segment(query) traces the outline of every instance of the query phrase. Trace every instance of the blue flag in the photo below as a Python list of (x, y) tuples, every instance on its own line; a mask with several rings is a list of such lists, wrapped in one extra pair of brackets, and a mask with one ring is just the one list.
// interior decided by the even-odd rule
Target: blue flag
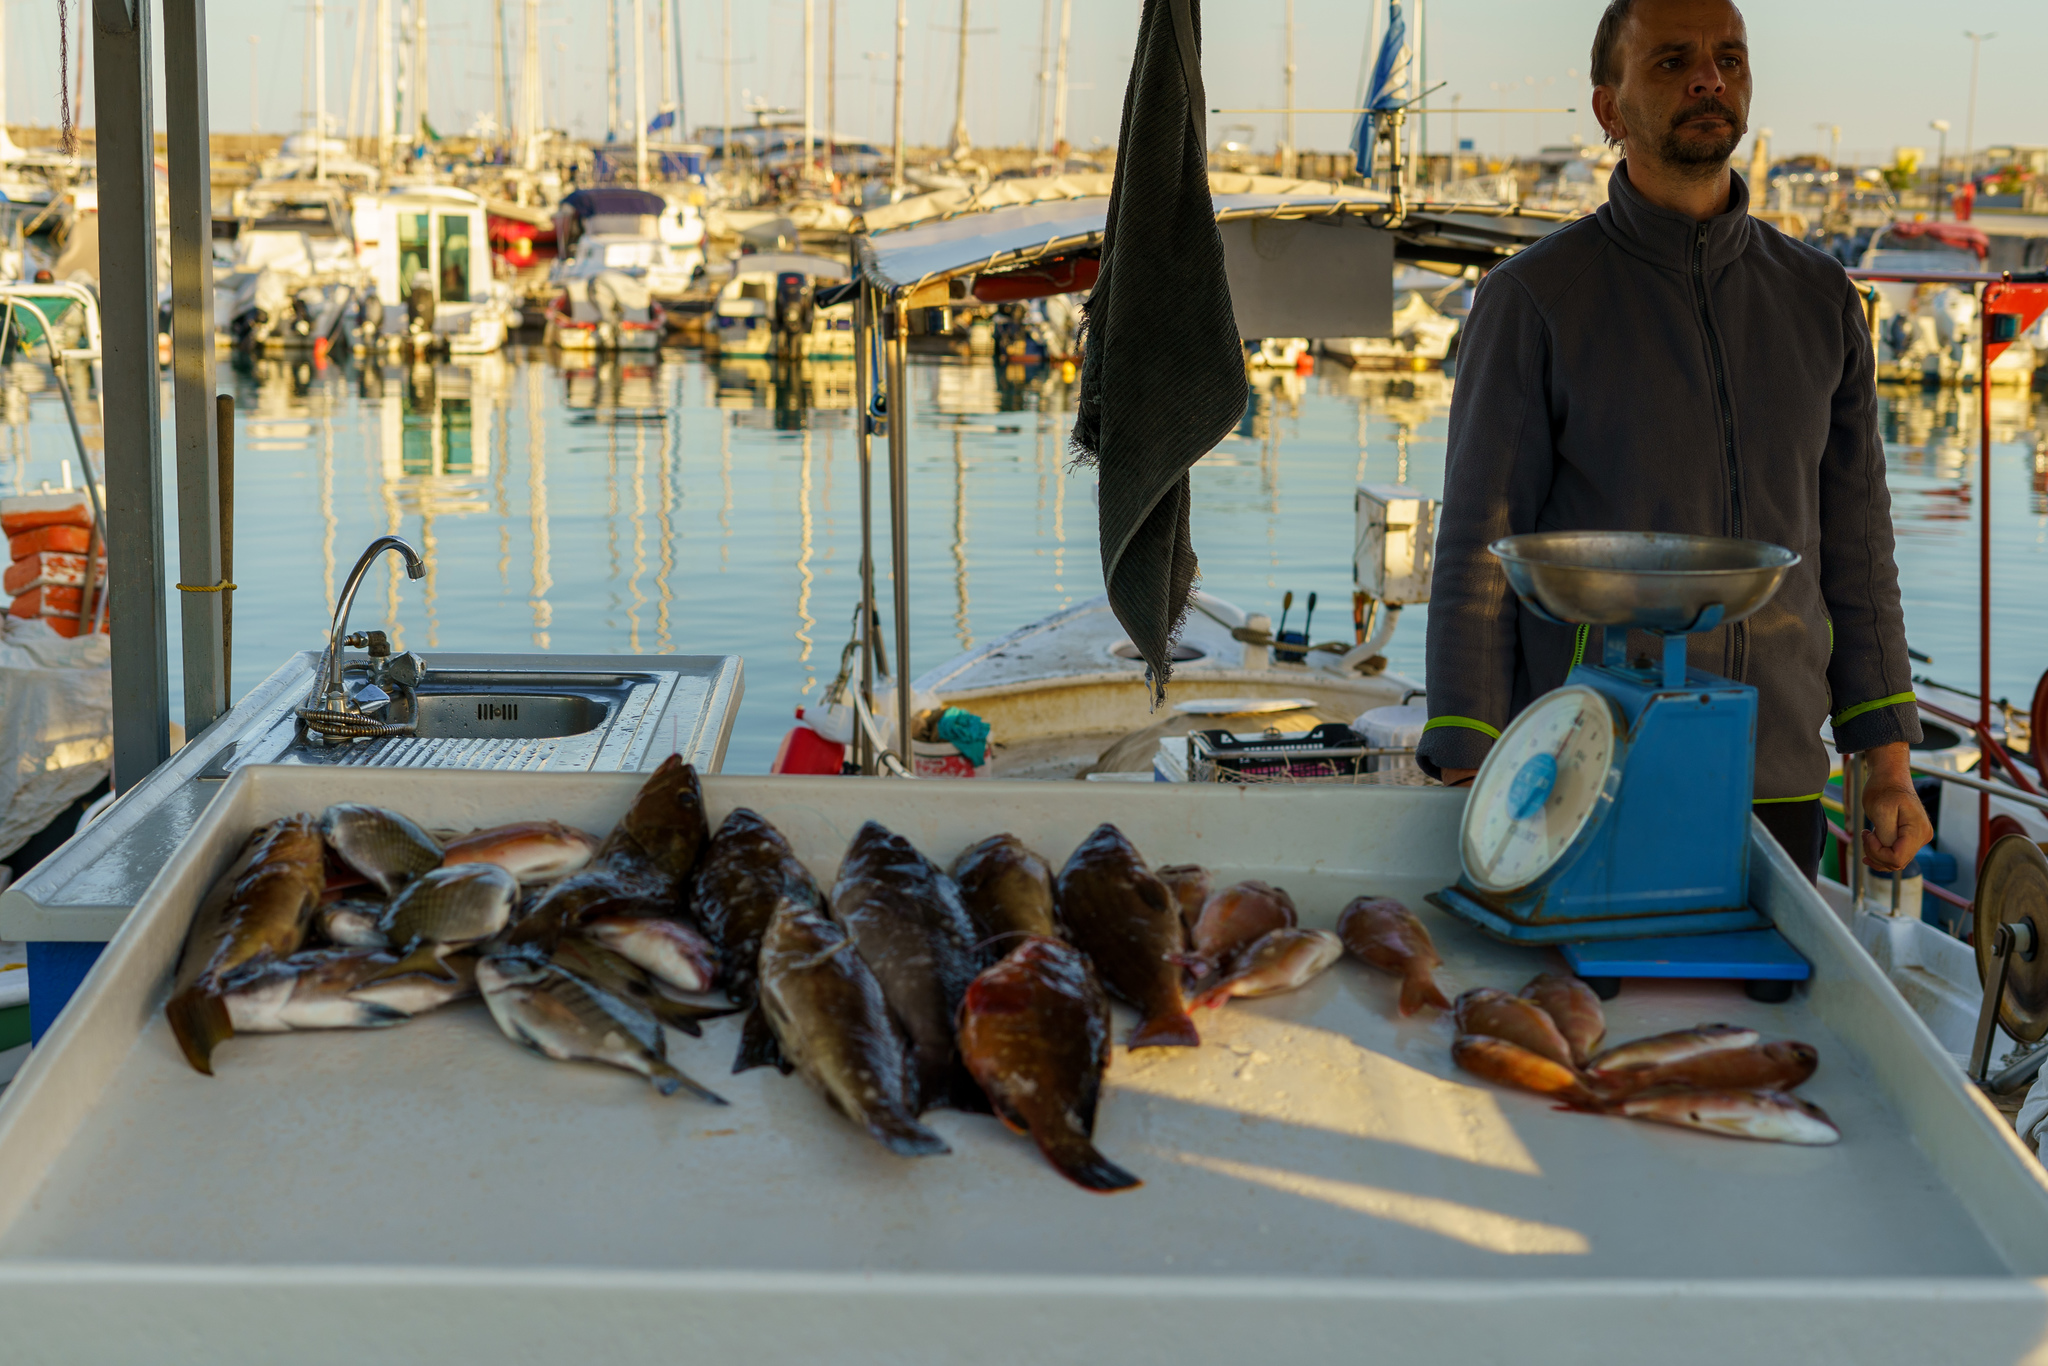
[(677, 114), (673, 108), (668, 108), (663, 110), (650, 120), (647, 131), (651, 133), (676, 126)]
[(1411, 61), (1401, 0), (1390, 0), (1388, 22), (1373, 70), (1364, 104), (1367, 111), (1359, 116), (1352, 140), (1356, 169), (1361, 176), (1369, 177), (1373, 174), (1377, 140), (1375, 112), (1392, 111), (1408, 100)]

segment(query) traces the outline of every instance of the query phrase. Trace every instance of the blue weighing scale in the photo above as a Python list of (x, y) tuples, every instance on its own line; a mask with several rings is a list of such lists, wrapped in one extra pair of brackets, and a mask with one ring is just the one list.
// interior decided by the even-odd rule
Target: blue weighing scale
[[(1491, 546), (1523, 605), (1546, 622), (1605, 628), (1602, 660), (1574, 666), (1563, 685), (1534, 700), (1501, 734), (1472, 785), (1460, 829), (1461, 878), (1428, 899), (1447, 912), (1506, 942), (1559, 947), (1576, 973), (1610, 997), (1624, 977), (1740, 979), (1757, 1000), (1784, 1000), (1811, 967), (1748, 901), (1757, 692), (1750, 686), (1687, 665), (1687, 636), (1742, 620), (1766, 603), (1799, 557), (1789, 550), (1757, 541), (1650, 533), (1556, 532), (1505, 538)], [(1661, 660), (1627, 660), (1630, 629), (1661, 637)]]

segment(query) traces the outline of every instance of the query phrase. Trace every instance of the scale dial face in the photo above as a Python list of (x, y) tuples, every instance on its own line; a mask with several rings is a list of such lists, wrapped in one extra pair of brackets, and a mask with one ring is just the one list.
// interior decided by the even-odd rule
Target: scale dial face
[(1506, 893), (1525, 888), (1555, 869), (1611, 799), (1615, 788), (1619, 727), (1612, 701), (1589, 687), (1561, 687), (1535, 700), (1501, 735), (1475, 778), (1461, 826), (1461, 858), (1470, 883), (1485, 892)]

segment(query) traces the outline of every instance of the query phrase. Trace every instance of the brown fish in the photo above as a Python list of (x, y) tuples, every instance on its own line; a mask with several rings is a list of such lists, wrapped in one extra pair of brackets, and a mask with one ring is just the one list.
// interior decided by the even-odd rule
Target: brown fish
[(1630, 1074), (1686, 1062), (1714, 1052), (1745, 1050), (1761, 1041), (1756, 1030), (1718, 1023), (1652, 1036), (1613, 1047), (1589, 1060), (1584, 1070), (1596, 1084), (1613, 1089), (1630, 1089)]
[(474, 862), (494, 864), (513, 874), (523, 884), (550, 882), (587, 867), (600, 843), (595, 836), (551, 820), (539, 820), (513, 823), (470, 832), (445, 842), (442, 867)]
[(328, 807), (320, 819), (320, 830), (327, 845), (345, 866), (373, 883), (386, 898), (442, 862), (442, 847), (433, 836), (403, 815), (378, 807), (355, 803), (343, 803)]
[(710, 834), (701, 786), (695, 769), (672, 753), (648, 778), (619, 824), (611, 831), (597, 851), (592, 862), (615, 864), (626, 860), (647, 863), (680, 892), (683, 880), (689, 877)]
[(1318, 929), (1286, 928), (1273, 930), (1236, 956), (1229, 973), (1197, 995), (1190, 1007), (1218, 1006), (1231, 997), (1255, 997), (1298, 989), (1331, 966), (1343, 953), (1342, 941), (1332, 932)]
[(1137, 1008), (1143, 1018), (1128, 1040), (1129, 1047), (1199, 1046), (1199, 1034), (1185, 1007), (1179, 958), (1185, 938), (1178, 905), (1163, 883), (1149, 871), (1137, 851), (1112, 824), (1101, 825), (1075, 849), (1058, 878), (1055, 902), (1068, 939), (1086, 954), (1110, 992)]
[(1337, 930), (1348, 951), (1369, 965), (1402, 978), (1399, 1013), (1408, 1016), (1425, 1005), (1448, 1010), (1451, 1004), (1434, 981), (1433, 970), (1442, 963), (1425, 926), (1403, 904), (1388, 898), (1360, 897), (1351, 902), (1340, 916)]
[(1213, 880), (1206, 868), (1193, 864), (1179, 864), (1155, 869), (1154, 873), (1173, 895), (1177, 903), (1188, 940), (1191, 945), (1195, 925), (1205, 904), (1213, 891)]
[(474, 960), (467, 957), (450, 960), (446, 974), (413, 973), (396, 976), (387, 975), (400, 956), (387, 949), (306, 950), (279, 961), (257, 965), (237, 975), (223, 997), (236, 1034), (385, 1027), (398, 1024), (443, 1005), (475, 995)]
[(210, 1076), (212, 1051), (235, 1031), (223, 996), (237, 971), (288, 957), (301, 948), (325, 884), (325, 848), (314, 817), (304, 813), (277, 820), (254, 834), (225, 874), (214, 885), (190, 925), (166, 1015), (183, 1053), (195, 1069)]
[(1455, 1003), (1455, 1021), (1460, 1034), (1494, 1037), (1508, 1041), (1568, 1068), (1575, 1066), (1570, 1046), (1550, 1016), (1533, 1002), (1495, 988), (1477, 988), (1463, 993)]
[(843, 859), (830, 896), (831, 917), (842, 926), (874, 976), (910, 1043), (912, 1069), (918, 1083), (919, 1109), (946, 1104), (980, 1109), (981, 1094), (959, 1070), (955, 1029), (960, 1003), (977, 970), (976, 935), (953, 880), (933, 866), (904, 838), (869, 820), (856, 834)]
[(1612, 1114), (1744, 1139), (1816, 1146), (1829, 1145), (1840, 1141), (1840, 1132), (1820, 1107), (1786, 1093), (1774, 1091), (1720, 1090), (1675, 1092), (1661, 1095), (1630, 1097), (1611, 1107)]
[[(1782, 1041), (1736, 1049), (1715, 1050), (1663, 1064), (1616, 1073), (1604, 1073), (1594, 1079), (1606, 1089), (1623, 1090), (1631, 1094), (1672, 1087), (1706, 1091), (1728, 1090), (1790, 1091), (1809, 1079), (1817, 1067), (1817, 1050), (1804, 1042)], [(1610, 1075), (1615, 1078), (1611, 1086), (1603, 1080)]]
[(891, 1015), (879, 984), (842, 929), (806, 899), (785, 898), (775, 911), (762, 938), (759, 959), (759, 1008), (782, 1052), (832, 1107), (899, 1155), (918, 1156), (951, 1151), (942, 1138), (917, 1120), (917, 1087), (908, 1045)]
[(730, 1001), (748, 1007), (754, 1002), (757, 965), (763, 935), (775, 910), (784, 900), (796, 900), (822, 912), (825, 901), (809, 871), (797, 860), (788, 842), (772, 824), (751, 809), (737, 807), (725, 818), (707, 844), (691, 882), (690, 911), (717, 953), (717, 978)]
[(1584, 981), (1573, 975), (1545, 972), (1532, 979), (1519, 994), (1542, 1008), (1551, 1018), (1569, 1045), (1573, 1064), (1582, 1067), (1604, 1040), (1606, 1027), (1599, 997)]
[(1052, 872), (1048, 864), (1013, 835), (993, 836), (968, 847), (955, 859), (951, 871), (979, 943), (979, 961), (985, 965), (1001, 960), (1024, 936), (1057, 937)]
[(1214, 892), (1202, 908), (1192, 932), (1193, 951), (1209, 964), (1220, 970), (1238, 953), (1273, 931), (1298, 925), (1297, 911), (1288, 893), (1262, 881), (1244, 881)]
[(1577, 1107), (1591, 1107), (1597, 1104), (1596, 1097), (1588, 1090), (1579, 1076), (1571, 1069), (1507, 1041), (1489, 1036), (1459, 1035), (1451, 1046), (1452, 1059), (1460, 1068), (1491, 1082), (1555, 1097)]
[(1103, 1157), (1092, 1144), (1095, 1114), (1109, 1053), (1110, 1006), (1087, 960), (1078, 950), (1052, 937), (1028, 937), (970, 984), (960, 1013), (959, 1040), (963, 1058), (1000, 1118), (1013, 1131), (1030, 1135), (1048, 1161), (1071, 1181), (1085, 1189), (1104, 1193), (1141, 1186), (1141, 1180)]

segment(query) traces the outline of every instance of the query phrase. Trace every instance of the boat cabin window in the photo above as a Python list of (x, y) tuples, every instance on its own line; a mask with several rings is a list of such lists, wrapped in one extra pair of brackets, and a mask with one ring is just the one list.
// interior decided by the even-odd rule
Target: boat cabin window
[(759, 281), (746, 281), (741, 283), (738, 297), (745, 299), (753, 299), (765, 301), (767, 297), (767, 288), (765, 282)]
[(441, 238), (440, 244), (439, 297), (441, 301), (466, 302), (470, 299), (470, 220), (468, 214), (446, 214), (440, 216)]
[(397, 288), (401, 299), (410, 292), (415, 276), (423, 271), (431, 272), (430, 259), (429, 216), (425, 214), (399, 214), (398, 219), (398, 244), (399, 262)]

